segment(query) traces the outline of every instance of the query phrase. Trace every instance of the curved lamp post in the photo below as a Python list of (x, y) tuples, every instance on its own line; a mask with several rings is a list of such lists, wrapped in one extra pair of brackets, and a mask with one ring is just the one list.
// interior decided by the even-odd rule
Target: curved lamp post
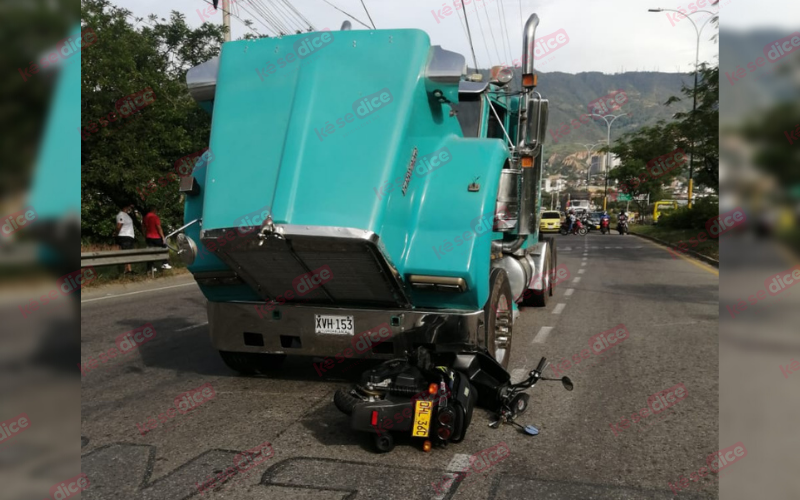
[[(696, 56), (694, 82), (693, 99), (693, 104), (692, 121), (694, 121), (696, 112), (697, 86), (699, 59), (699, 46), (701, 33), (703, 29), (713, 17), (718, 14), (707, 10), (698, 10), (688, 14), (679, 11), (674, 9), (667, 9), (657, 8), (655, 9), (648, 9), (648, 12), (665, 12), (669, 11), (678, 13), (682, 15), (687, 19), (690, 20), (696, 31), (697, 38), (696, 41)], [(691, 138), (689, 167), (690, 166), (688, 189), (687, 193), (688, 197), (688, 207), (692, 208), (693, 188), (693, 167), (694, 137)], [(690, 16), (699, 13), (706, 13), (712, 16), (704, 22), (702, 26), (698, 29), (697, 24), (692, 20)], [(718, 1), (711, 3), (711, 5), (717, 5)]]
[[(604, 119), (607, 125), (607, 145), (608, 149), (607, 154), (607, 160), (605, 170), (605, 188), (603, 206), (603, 210), (607, 211), (608, 186), (608, 171), (611, 160), (610, 143), (610, 134), (611, 126), (617, 118), (631, 115), (628, 113), (617, 115), (601, 115), (593, 113), (588, 116), (596, 116)], [(612, 117), (609, 122), (608, 117)]]

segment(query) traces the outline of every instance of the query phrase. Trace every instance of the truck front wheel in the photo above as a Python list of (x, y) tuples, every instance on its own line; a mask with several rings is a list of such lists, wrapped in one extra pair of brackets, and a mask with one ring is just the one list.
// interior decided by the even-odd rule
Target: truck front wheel
[(509, 282), (505, 269), (495, 268), (491, 270), (490, 281), (490, 294), (484, 310), (484, 322), (485, 326), (484, 333), (484, 346), (502, 367), (507, 370), (509, 364), (513, 329), (513, 322), (512, 296)]

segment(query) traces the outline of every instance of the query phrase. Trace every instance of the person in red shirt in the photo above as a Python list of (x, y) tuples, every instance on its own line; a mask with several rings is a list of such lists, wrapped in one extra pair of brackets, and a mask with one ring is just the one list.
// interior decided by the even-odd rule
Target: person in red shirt
[[(157, 215), (155, 209), (149, 206), (145, 211), (143, 222), (145, 233), (145, 239), (148, 247), (157, 247), (162, 248), (166, 247), (165, 239), (160, 219)], [(166, 259), (162, 264), (161, 269), (171, 269), (171, 267)], [(153, 270), (156, 270), (156, 263), (152, 263)]]

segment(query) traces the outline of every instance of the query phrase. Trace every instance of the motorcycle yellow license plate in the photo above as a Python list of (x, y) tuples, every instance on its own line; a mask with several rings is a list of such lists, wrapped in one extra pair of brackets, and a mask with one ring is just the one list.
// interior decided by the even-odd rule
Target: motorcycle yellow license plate
[(428, 437), (429, 433), (432, 410), (432, 401), (417, 400), (416, 402), (414, 424), (412, 435), (414, 437)]

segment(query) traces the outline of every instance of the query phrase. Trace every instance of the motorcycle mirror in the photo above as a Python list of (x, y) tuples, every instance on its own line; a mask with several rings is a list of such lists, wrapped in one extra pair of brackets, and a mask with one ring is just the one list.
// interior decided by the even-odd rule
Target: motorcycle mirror
[(566, 390), (571, 391), (575, 388), (572, 382), (568, 377), (564, 376), (561, 380), (563, 385)]

